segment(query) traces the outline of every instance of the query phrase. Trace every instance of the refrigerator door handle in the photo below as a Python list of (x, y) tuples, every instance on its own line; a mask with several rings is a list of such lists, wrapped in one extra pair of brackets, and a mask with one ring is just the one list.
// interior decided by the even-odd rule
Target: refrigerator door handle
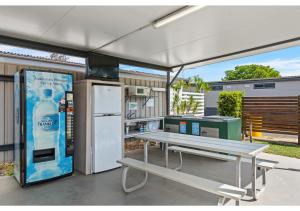
[(118, 113), (116, 114), (95, 114), (92, 116), (97, 117), (101, 117), (114, 116), (119, 116), (122, 114)]
[(119, 114), (106, 114), (103, 116), (120, 116), (122, 114), (117, 113)]

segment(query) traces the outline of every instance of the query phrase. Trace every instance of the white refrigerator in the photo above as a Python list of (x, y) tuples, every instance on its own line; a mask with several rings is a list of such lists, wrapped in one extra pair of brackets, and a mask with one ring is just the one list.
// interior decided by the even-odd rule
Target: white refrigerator
[(122, 103), (121, 86), (93, 85), (92, 88), (92, 155), (93, 153), (92, 169), (93, 173), (96, 173), (116, 168), (121, 165), (115, 162), (122, 158), (122, 115), (121, 117), (122, 109)]

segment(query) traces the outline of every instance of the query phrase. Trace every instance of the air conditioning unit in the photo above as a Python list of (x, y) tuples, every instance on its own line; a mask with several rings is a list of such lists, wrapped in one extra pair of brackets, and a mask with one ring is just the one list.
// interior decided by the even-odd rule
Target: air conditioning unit
[(128, 95), (131, 96), (149, 96), (150, 94), (150, 88), (146, 87), (138, 86), (131, 86), (129, 87), (128, 88)]

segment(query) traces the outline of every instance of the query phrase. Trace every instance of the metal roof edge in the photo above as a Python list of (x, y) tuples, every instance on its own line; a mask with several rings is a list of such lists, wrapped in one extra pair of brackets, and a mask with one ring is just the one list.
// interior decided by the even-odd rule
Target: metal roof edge
[(223, 81), (217, 81), (207, 82), (211, 85), (221, 85), (238, 84), (246, 84), (262, 82), (276, 82), (293, 81), (300, 81), (300, 76), (288, 76), (286, 77), (275, 78), (259, 79), (251, 79), (241, 80)]
[(78, 63), (74, 62), (65, 61), (53, 60), (49, 58), (45, 57), (35, 56), (23, 54), (9, 52), (0, 50), (0, 56), (14, 58), (21, 59), (32, 60), (46, 62), (59, 64), (66, 65), (82, 67), (85, 67), (85, 64)]

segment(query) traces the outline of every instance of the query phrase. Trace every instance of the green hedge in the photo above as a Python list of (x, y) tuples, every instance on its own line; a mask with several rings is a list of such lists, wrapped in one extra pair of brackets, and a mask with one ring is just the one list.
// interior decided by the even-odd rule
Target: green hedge
[(224, 116), (241, 117), (242, 115), (242, 101), (244, 94), (243, 92), (237, 91), (223, 91), (219, 93), (218, 100), (218, 111), (219, 115)]

